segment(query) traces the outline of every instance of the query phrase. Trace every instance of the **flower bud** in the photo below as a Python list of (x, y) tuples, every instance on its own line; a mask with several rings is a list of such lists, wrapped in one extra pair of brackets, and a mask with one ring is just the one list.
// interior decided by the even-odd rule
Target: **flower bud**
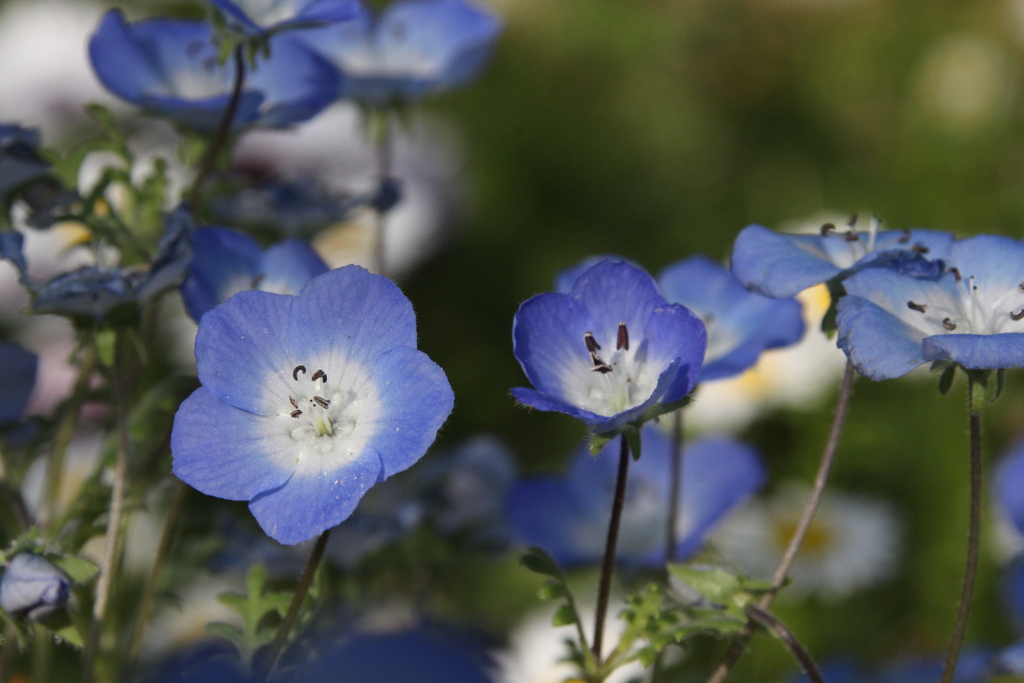
[(65, 575), (40, 555), (31, 553), (21, 553), (13, 559), (0, 580), (0, 607), (14, 615), (36, 621), (44, 619), (64, 605), (69, 597), (70, 583)]

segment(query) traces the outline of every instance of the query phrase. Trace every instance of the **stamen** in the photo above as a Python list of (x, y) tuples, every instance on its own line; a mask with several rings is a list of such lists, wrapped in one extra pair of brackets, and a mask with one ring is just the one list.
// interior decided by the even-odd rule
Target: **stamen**
[(293, 398), (289, 396), (289, 400), (293, 407), (294, 408), (298, 409), (298, 406), (296, 402)]
[(1010, 312), (1010, 316), (1012, 320), (1017, 321), (1024, 319), (1024, 308), (1020, 312), (1016, 313)]
[(930, 252), (930, 248), (927, 247), (919, 243), (915, 243), (912, 247), (912, 251), (922, 254), (926, 254)]
[(820, 229), (820, 233), (822, 237), (826, 237), (836, 232), (836, 228), (835, 224), (830, 222), (822, 225)]
[(293, 370), (293, 379), (297, 381), (298, 377), (298, 373), (301, 371), (304, 375), (306, 372), (306, 368), (302, 365), (297, 365)]
[[(955, 277), (955, 282), (958, 283), (962, 281), (962, 276), (958, 268), (954, 266), (949, 268), (949, 272), (953, 273)], [(1022, 283), (1022, 291), (1024, 291), (1024, 283)]]
[(612, 372), (612, 368), (603, 361), (593, 351), (590, 353), (593, 366), (590, 371), (596, 371), (605, 374)]
[(927, 304), (918, 304), (912, 301), (908, 301), (907, 304), (908, 308), (925, 314), (927, 308)]
[(956, 323), (952, 322), (951, 318), (947, 317), (942, 322), (944, 328), (948, 331), (954, 331), (957, 327)]
[(616, 350), (629, 350), (629, 337), (627, 328), (625, 322), (620, 322), (618, 328), (617, 343)]
[(850, 230), (844, 234), (844, 237), (847, 242), (859, 241), (859, 236), (855, 231)]
[(326, 408), (330, 405), (330, 401), (319, 396), (315, 396), (311, 399), (316, 403), (322, 408)]
[(902, 229), (902, 235), (897, 241), (901, 244), (908, 244), (912, 236), (910, 229)]
[(302, 414), (301, 410), (296, 409), (289, 414), (293, 418), (297, 418)]
[(315, 382), (317, 379), (322, 378), (324, 384), (328, 383), (327, 382), (327, 375), (322, 369), (318, 370), (312, 375), (311, 380)]
[(587, 350), (593, 355), (596, 351), (601, 349), (601, 347), (596, 340), (593, 335), (591, 331), (586, 331), (584, 337), (584, 339)]
[(855, 227), (858, 221), (858, 213), (853, 213), (847, 223), (848, 227), (852, 229)]

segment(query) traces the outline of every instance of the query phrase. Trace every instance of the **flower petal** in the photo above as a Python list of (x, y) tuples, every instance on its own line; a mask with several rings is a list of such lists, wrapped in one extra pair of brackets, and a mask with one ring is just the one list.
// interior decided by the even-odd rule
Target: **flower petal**
[(544, 293), (530, 298), (521, 305), (513, 320), (513, 353), (532, 385), (542, 393), (558, 397), (563, 396), (563, 377), (579, 367), (588, 368), (591, 363), (584, 340), (584, 333), (591, 330), (584, 325), (582, 330), (571, 329), (566, 323), (569, 309), (573, 306), (572, 298), (567, 295), (555, 293)]
[(1017, 291), (1024, 278), (1024, 242), (1007, 237), (995, 235), (978, 235), (973, 237), (961, 240), (953, 245), (950, 256), (951, 264), (957, 267), (965, 278), (975, 277), (979, 285), (993, 289), (1005, 289), (1007, 293)]
[(287, 336), (290, 308), (294, 297), (256, 291), (245, 291), (235, 295), (203, 316), (196, 339), (195, 350), (198, 376), (203, 386), (219, 399), (235, 407), (260, 415), (287, 415), (292, 409), (289, 400), (293, 370), (299, 363)]
[(289, 239), (271, 247), (263, 254), (260, 272), (264, 277), (259, 287), (263, 290), (286, 294), (298, 294), (309, 280), (327, 272), (329, 268), (315, 251), (307, 243), (294, 239)]
[(0, 342), (0, 425), (15, 421), (21, 416), (35, 385), (38, 366), (38, 357), (11, 342)]
[(249, 507), (262, 529), (270, 536), (282, 544), (293, 545), (310, 539), (342, 522), (350, 516), (367, 490), (384, 478), (383, 465), (379, 455), (371, 449), (364, 449), (355, 459), (330, 469), (326, 461), (310, 453), (304, 454), (290, 479), (280, 487), (260, 494), (251, 500)]
[(839, 300), (837, 317), (838, 335), (837, 343), (860, 373), (874, 380), (886, 379), (901, 376), (926, 362), (922, 349), (922, 343), (925, 333), (905, 323), (895, 316), (868, 300), (855, 295), (848, 295)]
[(371, 374), (377, 390), (380, 411), (376, 423), (376, 433), (367, 446), (379, 454), (383, 465), (383, 476), (388, 477), (409, 467), (421, 458), (434, 440), (438, 430), (451, 412), (454, 402), (454, 395), (443, 370), (424, 353), (410, 347), (397, 347), (379, 356)]
[(541, 547), (555, 558), (560, 564), (571, 565), (597, 561), (602, 555), (607, 533), (606, 526), (602, 532), (599, 518), (590, 507), (564, 479), (545, 477), (524, 480), (515, 486), (509, 493), (506, 505), (506, 514), (515, 535), (522, 544)]
[(232, 500), (249, 500), (258, 494), (279, 487), (290, 477), (301, 452), (301, 444), (291, 438), (279, 419), (262, 417), (234, 407), (220, 400), (201, 386), (182, 403), (175, 416), (171, 437), (173, 472), (181, 480), (205, 494)]
[(667, 365), (678, 359), (679, 367), (675, 376), (662, 394), (655, 393), (659, 402), (670, 403), (680, 400), (692, 390), (700, 373), (707, 344), (707, 333), (703, 322), (686, 307), (676, 304), (672, 304), (658, 308), (651, 313), (646, 325), (646, 332), (648, 343), (648, 363)]
[(520, 387), (511, 388), (511, 393), (516, 400), (525, 405), (544, 411), (553, 411), (565, 413), (582, 421), (589, 426), (597, 426), (606, 424), (609, 418), (577, 407), (530, 388)]
[(923, 341), (923, 358), (928, 361), (941, 360), (951, 360), (968, 369), (989, 369), (1019, 367), (1024, 367), (1024, 333), (1004, 333), (987, 335), (965, 334), (946, 334), (927, 337)]
[(346, 365), (370, 368), (381, 354), (397, 346), (416, 347), (416, 322), (411, 303), (392, 281), (382, 276), (372, 274), (358, 266), (350, 265), (329, 272), (310, 281), (291, 304), (291, 325), (287, 330), (296, 354), (308, 365), (312, 364), (326, 372), (332, 381), (346, 382)]
[(191, 236), (194, 252), (189, 272), (181, 287), (182, 298), (189, 314), (196, 322), (208, 311), (226, 299), (238, 281), (252, 281), (260, 272), (261, 251), (255, 241), (246, 235), (237, 231), (218, 227), (204, 227), (194, 231)]
[(765, 227), (756, 224), (744, 228), (735, 240), (731, 258), (732, 273), (746, 286), (770, 297), (779, 298), (794, 296), (808, 287), (827, 281), (841, 272), (840, 268), (830, 262), (815, 236), (777, 233)]
[(995, 496), (1000, 509), (1021, 535), (1024, 536), (1024, 441), (1019, 441), (1009, 449), (1009, 453), (999, 464), (994, 480)]

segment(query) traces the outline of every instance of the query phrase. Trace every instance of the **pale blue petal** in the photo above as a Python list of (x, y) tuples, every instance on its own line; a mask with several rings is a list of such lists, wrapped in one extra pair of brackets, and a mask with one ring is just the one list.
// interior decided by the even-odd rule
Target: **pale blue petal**
[(653, 311), (647, 322), (646, 335), (648, 346), (648, 362), (656, 364), (660, 362), (666, 366), (678, 360), (678, 370), (669, 385), (665, 387), (664, 394), (655, 393), (661, 403), (671, 403), (682, 399), (693, 389), (700, 373), (707, 344), (707, 336), (704, 323), (687, 308), (677, 304), (662, 306)]
[(578, 408), (561, 400), (557, 399), (533, 389), (521, 387), (514, 387), (510, 391), (514, 398), (524, 405), (544, 411), (553, 411), (565, 413), (582, 421), (589, 426), (599, 426), (608, 423), (609, 417), (600, 416), (592, 412)]
[(443, 370), (424, 353), (410, 347), (397, 347), (378, 357), (372, 371), (373, 383), (377, 390), (381, 411), (375, 426), (375, 433), (367, 447), (379, 453), (383, 466), (383, 476), (388, 477), (409, 467), (422, 457), (433, 442), (438, 430), (451, 412), (454, 402), (454, 395)]
[(587, 257), (575, 266), (562, 270), (556, 275), (554, 291), (558, 293), (562, 293), (567, 294), (581, 275), (595, 265), (605, 260), (612, 260), (626, 262), (638, 268), (641, 267), (634, 262), (616, 255), (599, 255)]
[(262, 255), (258, 245), (249, 237), (237, 231), (218, 227), (205, 227), (194, 231), (191, 236), (194, 253), (189, 272), (181, 287), (182, 298), (190, 316), (197, 321), (208, 311), (226, 299), (232, 287), (240, 280), (250, 281), (258, 275)]
[(200, 387), (182, 403), (175, 416), (171, 437), (173, 472), (181, 480), (205, 494), (231, 500), (249, 500), (258, 494), (281, 486), (291, 475), (302, 447), (283, 430), (280, 418), (261, 417), (231, 406), (218, 399), (207, 389)]
[(825, 282), (839, 274), (842, 270), (830, 262), (812, 235), (793, 235), (777, 233), (759, 225), (752, 225), (745, 228), (737, 237), (734, 243), (731, 259), (732, 273), (746, 286), (768, 296), (776, 298), (792, 297), (808, 287)]
[(923, 358), (928, 361), (941, 360), (951, 360), (968, 369), (987, 369), (1024, 367), (1024, 333), (1003, 333), (986, 335), (964, 334), (946, 334), (927, 337), (923, 341)]
[(665, 300), (652, 277), (641, 269), (622, 261), (606, 260), (584, 272), (574, 284), (568, 295), (578, 304), (567, 311), (566, 324), (573, 333), (577, 332), (578, 345), (582, 346), (583, 333), (589, 330), (602, 345), (608, 345), (613, 348), (619, 325), (624, 322), (630, 330), (635, 330), (634, 336), (641, 336), (654, 310), (665, 305)]
[(573, 300), (567, 294), (545, 293), (530, 298), (521, 305), (513, 320), (513, 352), (530, 382), (541, 392), (559, 398), (562, 393), (562, 377), (576, 368), (589, 368), (591, 362), (584, 340), (584, 332), (593, 330), (584, 323), (583, 329), (570, 328), (567, 324), (568, 311), (573, 305)]
[(260, 274), (265, 277), (261, 286), (265, 289), (282, 293), (298, 294), (309, 280), (328, 271), (328, 267), (320, 257), (307, 243), (294, 239), (288, 239), (269, 248), (262, 256)]
[(244, 291), (235, 295), (203, 316), (196, 339), (195, 350), (198, 376), (203, 386), (219, 399), (241, 409), (260, 415), (287, 415), (292, 409), (289, 400), (293, 368), (299, 364), (288, 338), (289, 312), (293, 297), (257, 291)]
[(350, 364), (369, 369), (383, 352), (397, 346), (416, 347), (416, 322), (411, 303), (392, 281), (358, 266), (351, 265), (330, 271), (310, 281), (291, 304), (291, 325), (286, 329), (296, 353), (307, 364), (312, 363), (321, 368), (334, 380), (344, 381), (346, 365)]
[[(994, 484), (996, 501), (1004, 515), (1014, 526), (1020, 534), (1024, 537), (1024, 441), (1017, 441), (1010, 449), (999, 465), (996, 474)], [(1020, 609), (1024, 612), (1024, 601)]]
[(888, 379), (901, 376), (926, 362), (922, 348), (923, 333), (871, 302), (858, 296), (848, 295), (839, 300), (837, 317), (838, 335), (837, 343), (860, 373), (874, 380)]
[(293, 545), (311, 539), (342, 522), (350, 516), (367, 490), (383, 479), (383, 466), (379, 455), (370, 449), (365, 449), (351, 461), (336, 467), (322, 461), (308, 452), (304, 454), (291, 478), (280, 487), (260, 494), (251, 500), (249, 507), (264, 532), (282, 544)]
[(956, 242), (952, 248), (950, 258), (951, 264), (959, 269), (964, 278), (975, 277), (977, 285), (997, 290), (1004, 289), (1008, 292), (1018, 291), (1019, 284), (1024, 282), (1024, 242), (1006, 237), (994, 235), (978, 235)]

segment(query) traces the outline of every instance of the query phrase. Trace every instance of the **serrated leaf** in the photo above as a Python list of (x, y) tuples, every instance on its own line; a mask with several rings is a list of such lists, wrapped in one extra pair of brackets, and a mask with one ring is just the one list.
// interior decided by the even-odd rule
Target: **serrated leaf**
[(84, 583), (92, 579), (99, 571), (98, 567), (92, 562), (88, 560), (70, 555), (55, 553), (48, 553), (45, 556), (48, 561), (67, 575), (74, 583), (79, 584)]
[(217, 596), (217, 601), (243, 616), (245, 616), (249, 602), (248, 597), (237, 593), (223, 593)]
[(552, 625), (557, 627), (576, 624), (578, 621), (578, 616), (575, 610), (568, 604), (564, 604), (554, 613), (552, 620)]
[(562, 578), (562, 572), (556, 561), (546, 552), (542, 549), (537, 547), (530, 547), (520, 558), (520, 564), (531, 571), (543, 575), (558, 578)]
[(221, 636), (237, 643), (240, 641), (243, 635), (241, 630), (235, 626), (224, 622), (210, 622), (206, 624), (206, 630), (212, 634)]
[(714, 603), (723, 605), (731, 602), (731, 597), (742, 588), (739, 577), (722, 569), (717, 568), (707, 569), (694, 568), (688, 565), (676, 564), (669, 567), (670, 572), (703, 597)]

